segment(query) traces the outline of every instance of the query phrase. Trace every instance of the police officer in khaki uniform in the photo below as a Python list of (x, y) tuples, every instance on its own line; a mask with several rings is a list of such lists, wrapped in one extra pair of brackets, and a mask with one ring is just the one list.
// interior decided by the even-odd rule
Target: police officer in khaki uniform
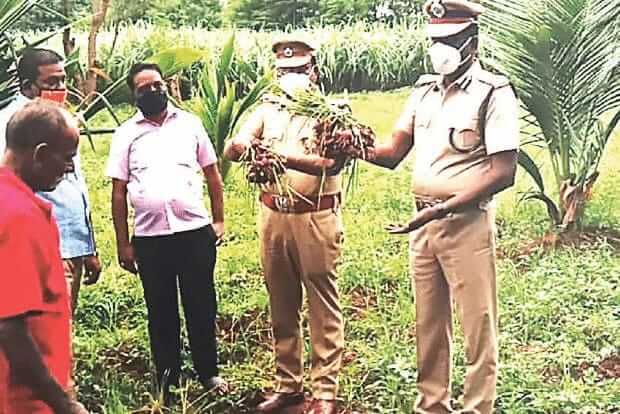
[[(302, 285), (308, 298), (312, 357), (311, 375), (314, 401), (307, 412), (313, 414), (336, 413), (336, 400), (344, 343), (344, 326), (337, 285), (336, 263), (341, 253), (341, 243), (343, 228), (340, 212), (341, 179), (338, 173), (342, 164), (315, 155), (313, 142), (316, 120), (290, 114), (285, 108), (280, 97), (268, 96), (243, 125), (239, 133), (226, 148), (225, 154), (229, 159), (238, 160), (251, 140), (258, 139), (286, 157), (287, 171), (283, 179), (298, 197), (281, 196), (276, 186), (265, 186), (260, 197), (260, 223), (259, 228), (261, 256), (270, 303), (276, 365), (275, 392), (257, 407), (258, 412), (279, 412), (282, 408), (301, 405), (304, 401), (303, 388), (303, 342), (301, 326)], [(280, 87), (291, 97), (296, 90), (311, 87), (318, 82), (318, 72), (313, 47), (301, 40), (293, 38), (273, 44)], [(323, 170), (326, 166), (330, 168), (322, 185)]]
[(519, 139), (517, 100), (507, 78), (484, 71), (477, 59), (478, 31), (477, 19), (484, 9), (478, 3), (462, 0), (435, 1), (427, 2), (424, 8), (429, 17), (428, 32), (432, 45), (428, 53), (437, 75), (424, 75), (418, 80), (389, 142), (376, 148), (374, 163), (389, 168), (395, 168), (415, 146), (416, 156), (413, 174), (413, 188), (417, 213), (407, 226), (389, 226), (388, 231), (396, 234), (412, 232), (410, 245), (412, 277), (415, 285), (418, 376), (418, 396), (415, 413), (451, 413), (451, 381), (452, 303), (455, 302), (464, 333), (467, 368), (465, 381), (462, 413), (491, 413), (495, 401), (498, 364), (498, 320), (496, 294), (495, 232), (493, 195), (513, 185), (516, 168)]

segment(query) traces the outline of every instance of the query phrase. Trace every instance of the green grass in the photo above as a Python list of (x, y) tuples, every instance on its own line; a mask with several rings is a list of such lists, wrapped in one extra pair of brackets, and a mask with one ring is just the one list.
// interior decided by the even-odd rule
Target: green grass
[[(544, 234), (548, 226), (542, 206), (518, 203), (520, 192), (530, 187), (529, 179), (520, 173), (517, 188), (502, 194), (499, 201), (500, 248), (508, 254), (499, 263), (501, 347), (501, 363), (497, 407), (500, 413), (604, 413), (620, 411), (620, 381), (602, 377), (596, 367), (608, 357), (620, 354), (620, 262), (617, 252), (604, 237), (592, 237), (589, 244), (547, 253), (535, 250), (528, 256), (511, 259), (519, 247)], [(415, 340), (412, 329), (415, 319), (408, 267), (407, 238), (389, 236), (382, 227), (389, 222), (406, 220), (412, 214), (411, 158), (394, 172), (363, 165), (359, 187), (345, 205), (346, 239), (339, 280), (346, 321), (346, 361), (341, 378), (342, 408), (362, 413), (409, 413), (415, 400)], [(110, 182), (102, 176), (109, 145), (109, 136), (96, 141), (96, 153), (83, 144), (84, 166), (90, 186), (96, 229), (105, 271), (98, 286), (83, 289), (75, 324), (78, 385), (82, 398), (94, 412), (125, 413), (150, 403), (153, 399), (145, 311), (139, 281), (117, 266), (110, 208)], [(258, 258), (255, 194), (247, 187), (239, 170), (233, 169), (226, 185), (226, 213), (228, 241), (221, 249), (217, 269), (217, 285), (220, 307), (220, 345), (223, 374), (231, 383), (234, 391), (224, 399), (207, 396), (195, 405), (195, 412), (216, 413), (245, 413), (261, 388), (269, 386), (273, 370), (267, 299)], [(620, 143), (617, 135), (608, 151), (593, 202), (588, 208), (586, 221), (590, 226), (615, 227), (620, 221), (620, 196), (619, 181)], [(381, 138), (387, 137), (407, 95), (405, 91), (353, 95), (355, 114), (375, 128)], [(458, 397), (463, 385), (463, 340), (457, 334), (454, 391)], [(185, 377), (190, 379), (183, 393), (191, 401), (201, 394), (193, 379), (190, 359), (185, 345)], [(178, 412), (193, 412), (179, 407)]]

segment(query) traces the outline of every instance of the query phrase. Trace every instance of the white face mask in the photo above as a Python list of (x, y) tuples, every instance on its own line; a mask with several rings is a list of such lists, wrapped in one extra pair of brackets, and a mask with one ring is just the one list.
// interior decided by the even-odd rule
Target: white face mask
[(464, 59), (461, 58), (461, 51), (467, 47), (473, 38), (470, 38), (458, 49), (443, 43), (437, 42), (432, 45), (428, 50), (434, 70), (441, 75), (448, 75), (455, 72), (473, 56), (469, 55)]
[(305, 74), (295, 73), (288, 73), (279, 78), (279, 86), (283, 89), (285, 93), (292, 97), (296, 92), (308, 89), (311, 87), (312, 83), (310, 79), (309, 75)]

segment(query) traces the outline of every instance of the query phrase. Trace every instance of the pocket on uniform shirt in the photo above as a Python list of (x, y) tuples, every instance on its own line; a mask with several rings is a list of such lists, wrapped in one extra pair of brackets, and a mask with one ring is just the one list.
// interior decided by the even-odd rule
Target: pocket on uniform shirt
[(426, 109), (420, 108), (416, 113), (414, 117), (413, 124), (415, 129), (421, 128), (426, 129), (429, 127), (432, 117), (432, 112)]
[(473, 118), (466, 121), (456, 123), (449, 128), (448, 132), (451, 146), (456, 150), (460, 152), (466, 152), (476, 150), (481, 144), (481, 137), (478, 128), (479, 121), (478, 118)]

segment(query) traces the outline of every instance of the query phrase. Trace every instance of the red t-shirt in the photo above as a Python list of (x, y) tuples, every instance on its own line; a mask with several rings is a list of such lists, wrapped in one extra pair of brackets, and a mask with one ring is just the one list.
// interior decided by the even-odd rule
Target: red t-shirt
[[(25, 183), (6, 168), (0, 168), (0, 319), (11, 318), (22, 315), (49, 371), (59, 384), (66, 389), (68, 382), (71, 364), (70, 343), (70, 316), (68, 295), (59, 248), (59, 236), (56, 223), (51, 213), (51, 205), (37, 197)], [(33, 396), (30, 389), (14, 383), (6, 356), (0, 348), (0, 414), (52, 414), (51, 408)]]

